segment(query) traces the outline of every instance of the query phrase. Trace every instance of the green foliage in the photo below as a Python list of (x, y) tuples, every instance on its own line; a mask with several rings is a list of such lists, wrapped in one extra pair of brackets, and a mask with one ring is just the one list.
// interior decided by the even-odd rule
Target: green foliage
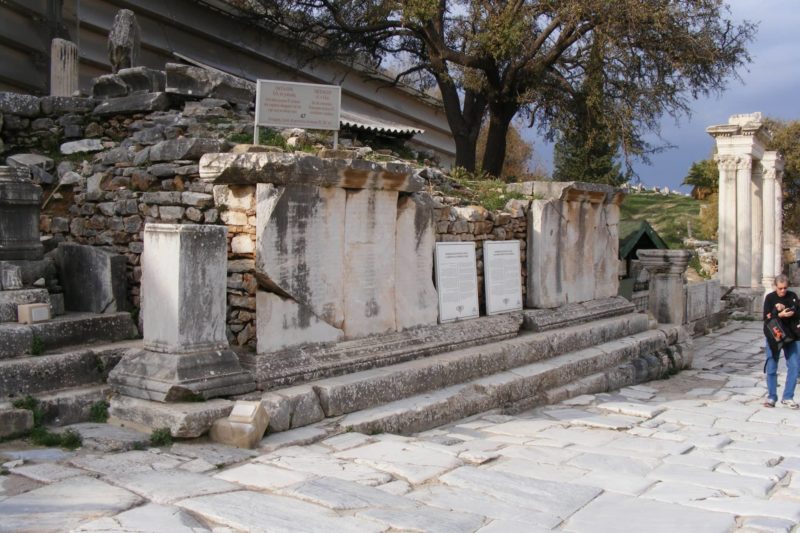
[(101, 423), (105, 423), (108, 419), (109, 415), (108, 411), (109, 403), (103, 400), (93, 403), (90, 408), (89, 419), (92, 422)]
[(30, 395), (26, 395), (25, 397), (17, 399), (12, 402), (13, 407), (17, 409), (23, 409), (30, 410), (33, 414), (33, 423), (35, 427), (42, 425), (43, 413), (39, 401)]
[(666, 196), (656, 193), (640, 193), (627, 195), (620, 208), (620, 217), (625, 220), (647, 220), (671, 249), (683, 248), (683, 241), (688, 235), (687, 221), (693, 228), (698, 228), (700, 224), (700, 216), (701, 206), (706, 203), (688, 197), (672, 195)]
[(701, 207), (700, 216), (700, 221), (698, 229), (698, 236), (704, 240), (714, 241), (717, 239), (718, 225), (718, 193), (711, 193), (706, 199), (705, 205)]
[(800, 233), (800, 120), (784, 121), (773, 119), (766, 119), (766, 124), (773, 134), (772, 139), (768, 144), (768, 150), (776, 150), (783, 155), (784, 164), (783, 185), (783, 221), (784, 229), (796, 233)]
[(35, 334), (32, 337), (30, 350), (32, 355), (37, 356), (41, 355), (44, 351), (44, 343), (42, 338)]
[(16, 400), (11, 403), (16, 409), (26, 409), (32, 411), (34, 424), (27, 436), (33, 444), (44, 446), (53, 447), (57, 446), (69, 449), (76, 449), (82, 445), (82, 439), (79, 433), (70, 429), (60, 433), (52, 432), (45, 428), (42, 424), (44, 414), (39, 401), (27, 394), (25, 397)]
[(150, 445), (155, 447), (162, 446), (167, 446), (172, 443), (172, 439), (171, 432), (169, 428), (163, 427), (165, 428), (158, 428), (153, 430), (150, 437)]
[(73, 450), (81, 447), (82, 443), (82, 438), (80, 434), (76, 431), (72, 429), (68, 429), (61, 434), (61, 446), (67, 449)]
[(692, 163), (687, 175), (683, 180), (682, 185), (690, 185), (693, 187), (692, 196), (697, 199), (703, 200), (718, 190), (718, 183), (719, 175), (717, 163), (712, 159)]
[(703, 269), (699, 257), (695, 252), (690, 259), (689, 263), (689, 267), (695, 270), (698, 275), (705, 279), (710, 279), (711, 275)]
[(496, 179), (491, 179), (484, 173), (477, 173), (469, 172), (457, 166), (451, 172), (450, 176), (457, 186), (451, 187), (443, 186), (442, 190), (445, 194), (463, 199), (464, 203), (480, 205), (491, 211), (501, 210), (509, 200), (526, 198), (522, 194), (506, 190), (506, 182)]

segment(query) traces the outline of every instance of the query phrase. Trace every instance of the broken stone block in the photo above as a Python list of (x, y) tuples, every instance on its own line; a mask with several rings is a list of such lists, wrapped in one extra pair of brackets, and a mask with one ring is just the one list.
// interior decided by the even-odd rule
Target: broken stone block
[(356, 190), (348, 190), (345, 211), (345, 254), (344, 285), (347, 289), (347, 296), (344, 301), (344, 329), (346, 337), (350, 338), (396, 331), (395, 306), (395, 231), (398, 192), (372, 189)]
[(126, 9), (121, 9), (116, 13), (109, 36), (108, 45), (108, 49), (109, 59), (113, 74), (122, 69), (130, 68), (136, 66), (140, 49), (140, 29), (133, 11)]
[(209, 435), (212, 441), (241, 448), (251, 449), (256, 447), (263, 437), (269, 423), (269, 416), (260, 401), (237, 401), (227, 418), (216, 420), (212, 426)]
[(67, 155), (79, 153), (85, 153), (101, 151), (105, 148), (104, 147), (99, 139), (85, 139), (81, 140), (68, 142), (61, 144), (60, 149), (61, 153)]
[(345, 189), (330, 187), (296, 186), (276, 187), (270, 184), (258, 184), (257, 189), (257, 215), (256, 274), (260, 283), (271, 291), (293, 300), (316, 318), (335, 328), (341, 328), (344, 320), (344, 293), (345, 207), (347, 195)]
[[(39, 217), (42, 194), (41, 188), (30, 181), (30, 168), (14, 160), (13, 156), (8, 158), (9, 162), (21, 167), (17, 168), (13, 166), (0, 166), (0, 260), (38, 260), (42, 258), (43, 252), (39, 231)], [(36, 154), (18, 154), (22, 156)], [(40, 163), (45, 164), (46, 157)]]
[(37, 167), (48, 171), (54, 169), (54, 163), (53, 159), (39, 154), (29, 153), (20, 153), (7, 157), (6, 162), (8, 165), (16, 168), (25, 167), (29, 168), (33, 167)]
[(167, 93), (143, 93), (116, 98), (107, 99), (101, 103), (93, 110), (93, 114), (100, 116), (107, 116), (117, 114), (149, 113), (155, 111), (163, 111), (169, 108), (169, 99)]
[(271, 293), (259, 291), (256, 296), (256, 302), (257, 352), (264, 353), (278, 351), (295, 345), (334, 342), (341, 340), (344, 335), (342, 330), (334, 327), (318, 318), (309, 308), (302, 306), (293, 300)]
[(395, 285), (395, 304), (397, 329), (400, 330), (421, 325), (436, 324), (438, 319), (438, 303), (437, 294), (432, 279), (435, 240), (433, 200), (428, 196), (415, 193), (409, 196), (403, 196), (399, 199), (397, 211)]
[(11, 264), (7, 262), (0, 262), (0, 290), (15, 290), (23, 288), (22, 275), (20, 266)]
[(174, 63), (167, 63), (165, 67), (166, 73), (166, 92), (200, 98), (211, 97), (225, 100), (229, 102), (248, 103), (255, 101), (256, 86), (253, 82), (228, 74), (199, 67)]
[(120, 79), (127, 87), (129, 94), (156, 92), (164, 92), (165, 88), (165, 72), (141, 66), (139, 67), (125, 68), (118, 71), (117, 75)]
[(127, 310), (126, 257), (98, 247), (68, 243), (60, 243), (55, 254), (60, 283), (64, 292), (65, 306), (67, 310), (97, 313), (110, 313)]
[(108, 74), (97, 77), (93, 80), (92, 87), (92, 96), (95, 98), (105, 100), (105, 99), (123, 97), (128, 95), (128, 86), (117, 74)]
[(224, 142), (217, 139), (197, 138), (181, 138), (162, 141), (150, 148), (149, 158), (151, 162), (182, 160), (199, 160), (204, 154), (218, 152), (222, 149)]

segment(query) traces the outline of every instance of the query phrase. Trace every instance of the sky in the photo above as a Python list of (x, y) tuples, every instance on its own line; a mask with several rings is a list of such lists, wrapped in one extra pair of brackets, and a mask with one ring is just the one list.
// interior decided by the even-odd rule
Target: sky
[[(748, 48), (753, 62), (739, 72), (742, 81), (731, 78), (724, 92), (691, 102), (691, 117), (684, 116), (676, 123), (670, 116), (663, 119), (661, 125), (661, 143), (656, 136), (648, 139), (653, 144), (669, 143), (675, 147), (650, 157), (652, 165), (637, 164), (633, 166), (645, 186), (663, 186), (688, 192), (692, 188), (680, 186), (692, 163), (709, 157), (713, 149), (713, 140), (705, 131), (707, 126), (727, 123), (729, 115), (761, 111), (764, 116), (787, 120), (800, 119), (800, 0), (728, 0), (731, 15), (734, 21), (749, 20), (760, 24), (755, 38)], [(552, 147), (531, 132), (525, 136), (533, 140), (536, 157), (548, 171), (552, 171)]]

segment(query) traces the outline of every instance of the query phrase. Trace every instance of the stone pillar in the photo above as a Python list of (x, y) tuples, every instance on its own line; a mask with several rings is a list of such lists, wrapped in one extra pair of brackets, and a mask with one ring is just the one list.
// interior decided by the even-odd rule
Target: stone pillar
[(776, 215), (775, 218), (775, 250), (774, 271), (776, 276), (783, 272), (782, 238), (783, 234), (782, 229), (782, 200), (783, 196), (782, 177), (783, 164), (781, 162), (781, 172), (777, 175), (781, 178), (776, 178), (775, 195), (773, 199), (773, 203)]
[(55, 38), (51, 42), (50, 96), (74, 96), (79, 90), (79, 75), (78, 71), (79, 61), (78, 46), (71, 42), (60, 38)]
[(43, 256), (43, 248), (40, 240), (39, 219), (42, 191), (40, 187), (31, 181), (30, 172), (27, 167), (17, 168), (6, 166), (0, 166), (0, 260), (40, 260)]
[(765, 290), (772, 291), (774, 279), (781, 270), (780, 249), (781, 245), (780, 238), (782, 210), (782, 199), (780, 191), (780, 179), (784, 163), (777, 152), (765, 152), (762, 159), (763, 177), (762, 205), (763, 247), (763, 261), (761, 282)]
[(165, 402), (197, 399), (245, 393), (255, 389), (253, 378), (241, 369), (236, 355), (229, 349), (225, 331), (227, 263), (227, 228), (220, 226), (164, 224), (148, 224), (145, 229), (142, 262), (142, 306), (144, 333), (144, 350), (123, 358), (109, 377), (109, 383), (124, 395)]
[(137, 65), (138, 58), (140, 47), (140, 29), (133, 11), (126, 9), (121, 9), (115, 15), (109, 37), (108, 46), (109, 60), (113, 74), (120, 70), (133, 67)]
[(751, 238), (752, 256), (749, 287), (759, 287), (762, 281), (763, 263), (763, 169), (761, 164), (754, 164), (752, 171), (750, 187), (751, 209)]
[(722, 285), (732, 287), (736, 285), (736, 177), (737, 157), (730, 155), (717, 155), (716, 160), (719, 168), (718, 205), (718, 276)]
[(638, 250), (637, 255), (642, 264), (648, 271), (650, 279), (649, 284), (649, 309), (658, 323), (684, 324), (685, 320), (686, 296), (684, 289), (683, 275), (691, 257), (691, 252), (684, 250)]
[(751, 193), (751, 183), (752, 159), (748, 157), (739, 157), (736, 174), (736, 222), (736, 287), (750, 287), (752, 254), (751, 215), (752, 202)]

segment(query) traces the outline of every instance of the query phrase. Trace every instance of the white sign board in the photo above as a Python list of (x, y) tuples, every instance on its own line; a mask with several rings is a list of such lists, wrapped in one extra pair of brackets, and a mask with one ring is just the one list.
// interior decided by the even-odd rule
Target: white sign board
[(440, 323), (469, 318), (475, 318), (479, 316), (479, 309), (477, 287), (477, 274), (475, 254), (475, 246), (473, 242), (454, 242), (442, 243), (436, 243), (435, 254), (436, 284), (439, 303), (439, 319)]
[(516, 239), (509, 241), (484, 241), (483, 248), (484, 278), (486, 305), (486, 311), (489, 315), (518, 310), (522, 309), (521, 268), (520, 257), (520, 244)]
[(339, 130), (340, 126), (341, 89), (339, 86), (264, 80), (257, 80), (257, 87), (255, 126), (265, 126), (327, 130)]

